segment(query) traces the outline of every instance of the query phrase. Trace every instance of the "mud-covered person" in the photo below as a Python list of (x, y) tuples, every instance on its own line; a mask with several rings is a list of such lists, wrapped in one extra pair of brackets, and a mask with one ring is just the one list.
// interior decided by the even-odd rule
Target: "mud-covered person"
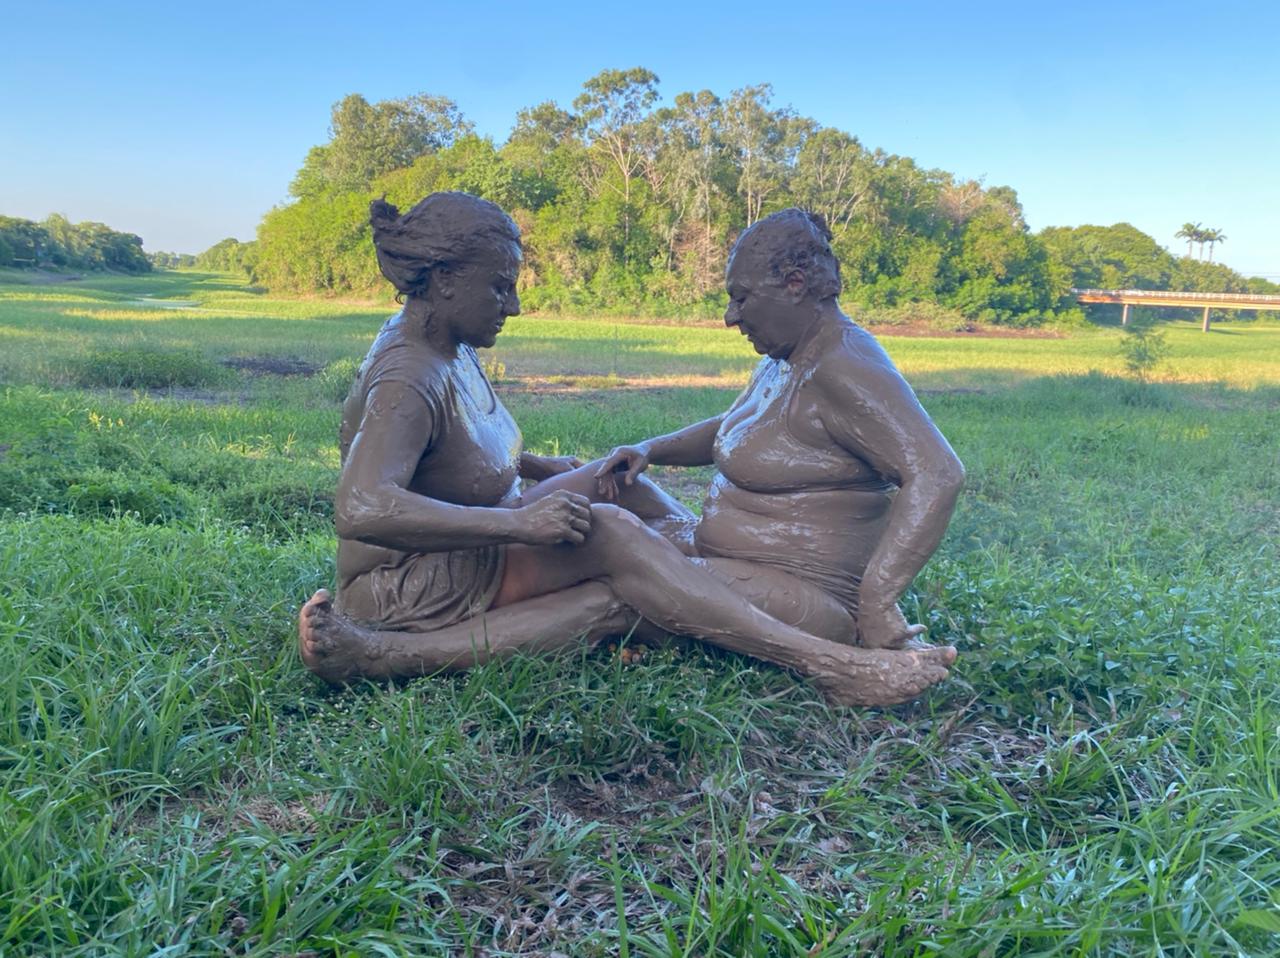
[(727, 270), (727, 326), (744, 334), (763, 357), (748, 385), (727, 412), (678, 431), (614, 450), (598, 470), (602, 495), (635, 481), (649, 464), (718, 467), (687, 551), (733, 588), (778, 618), (823, 637), (857, 634), (864, 648), (902, 648), (925, 631), (923, 626), (907, 624), (897, 601), (941, 542), (965, 478), (962, 465), (881, 346), (842, 312), (836, 299), (842, 284), (827, 225), (818, 216), (791, 208), (761, 220), (742, 234), (732, 251)]
[[(499, 207), (465, 193), (432, 194), (403, 215), (384, 201), (371, 204), (373, 236), (380, 268), (404, 298), (404, 308), (387, 322), (373, 343), (344, 407), (341, 437), (342, 468), (335, 505), (339, 541), (337, 601), (320, 589), (300, 612), (299, 649), (307, 666), (329, 681), (418, 675), (465, 668), (517, 650), (547, 650), (626, 629), (636, 613), (660, 626), (794, 669), (813, 680), (830, 698), (849, 704), (888, 704), (910, 699), (945, 676), (955, 650), (866, 650), (813, 636), (758, 609), (649, 526), (687, 523), (688, 511), (642, 478), (627, 485), (614, 503), (599, 502), (596, 477), (600, 461), (583, 467), (524, 454), (519, 430), (488, 382), (475, 349), (492, 346), (507, 318), (520, 312), (515, 286), (521, 258), (518, 229)], [(522, 494), (519, 478), (541, 480)]]

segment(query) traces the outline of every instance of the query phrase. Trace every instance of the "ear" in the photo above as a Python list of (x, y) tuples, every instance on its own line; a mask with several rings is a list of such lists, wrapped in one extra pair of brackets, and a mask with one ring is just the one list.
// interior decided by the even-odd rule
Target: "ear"
[(796, 299), (802, 298), (807, 289), (807, 278), (803, 270), (799, 268), (794, 268), (786, 274), (784, 281), (786, 287), (789, 294)]
[(444, 299), (452, 298), (454, 294), (454, 287), (456, 275), (452, 269), (444, 264), (433, 267), (430, 287), (437, 295)]

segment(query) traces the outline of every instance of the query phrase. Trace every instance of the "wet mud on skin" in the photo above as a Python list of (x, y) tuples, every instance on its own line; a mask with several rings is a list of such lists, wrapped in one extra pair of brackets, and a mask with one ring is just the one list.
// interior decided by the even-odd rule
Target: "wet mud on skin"
[[(403, 216), (381, 200), (372, 204), (375, 246), (384, 272), (408, 299), (378, 334), (344, 407), (340, 443), (343, 468), (335, 504), (339, 533), (338, 596), (317, 592), (299, 616), (299, 649), (308, 667), (331, 682), (415, 675), (473, 665), (518, 650), (539, 651), (626, 630), (638, 614), (664, 628), (788, 668), (808, 678), (837, 704), (882, 706), (908, 701), (947, 676), (954, 649), (904, 646), (920, 629), (903, 621), (895, 603), (942, 537), (958, 490), (939, 486), (919, 471), (960, 465), (882, 349), (826, 297), (773, 284), (770, 264), (792, 254), (776, 230), (753, 227), (730, 260), (731, 316), (767, 359), (716, 428), (693, 427), (685, 449), (667, 464), (716, 466), (694, 537), (701, 558), (691, 559), (660, 533), (663, 522), (696, 521), (689, 511), (645, 480), (609, 499), (584, 470), (530, 476), (544, 467), (522, 452), (521, 434), (489, 382), (474, 349), (492, 346), (507, 316), (520, 312), (514, 284), (520, 256), (513, 225), (496, 207), (462, 194), (435, 194)], [(519, 477), (545, 479), (522, 494)]]

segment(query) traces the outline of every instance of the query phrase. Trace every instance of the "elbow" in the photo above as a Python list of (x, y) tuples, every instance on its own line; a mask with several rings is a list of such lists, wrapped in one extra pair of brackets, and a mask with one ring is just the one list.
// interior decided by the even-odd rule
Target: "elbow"
[(376, 534), (375, 530), (383, 525), (383, 511), (378, 509), (370, 499), (351, 490), (340, 490), (335, 503), (335, 530), (340, 539), (359, 541), (367, 541)]
[(335, 508), (335, 530), (338, 538), (346, 540), (358, 540), (362, 527), (362, 523), (359, 516), (352, 510), (342, 503), (336, 503)]
[(953, 506), (965, 484), (965, 469), (958, 458), (951, 454), (931, 462), (925, 467), (916, 472), (913, 479), (908, 483), (903, 484), (904, 489), (909, 485), (913, 491), (912, 498), (923, 503), (929, 503), (931, 508), (935, 508), (944, 503)]
[(962, 462), (952, 453), (940, 466), (937, 472), (938, 481), (944, 490), (956, 496), (962, 491), (966, 480), (966, 472)]

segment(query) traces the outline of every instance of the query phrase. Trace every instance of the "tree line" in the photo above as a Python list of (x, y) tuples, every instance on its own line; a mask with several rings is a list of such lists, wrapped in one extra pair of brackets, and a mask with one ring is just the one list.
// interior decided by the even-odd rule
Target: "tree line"
[(329, 141), (310, 149), (290, 187), (293, 200), (266, 213), (254, 244), (225, 240), (201, 256), (245, 271), (272, 290), (357, 294), (381, 288), (367, 223), (368, 201), (383, 195), (403, 209), (434, 190), (460, 189), (491, 199), (512, 214), (524, 236), (526, 257), (520, 289), (527, 308), (595, 312), (695, 313), (719, 311), (726, 255), (736, 234), (776, 209), (797, 205), (822, 213), (831, 228), (849, 305), (892, 310), (923, 302), (975, 322), (1025, 326), (1080, 317), (1069, 288), (1086, 285), (1245, 290), (1250, 282), (1222, 265), (1176, 258), (1129, 224), (1029, 231), (1015, 189), (968, 180), (862, 144), (855, 136), (773, 104), (770, 85), (748, 86), (723, 97), (708, 90), (678, 93), (667, 107), (659, 105), (658, 77), (644, 68), (604, 71), (587, 81), (568, 109), (549, 101), (521, 110), (505, 143), (478, 136), (452, 99), (427, 94), (372, 103), (354, 93), (333, 106)]
[(135, 234), (120, 232), (96, 222), (72, 223), (62, 214), (52, 214), (40, 222), (0, 214), (0, 266), (22, 268), (51, 268), (85, 270), (106, 270), (135, 274), (152, 270), (152, 262), (142, 248), (143, 239)]

